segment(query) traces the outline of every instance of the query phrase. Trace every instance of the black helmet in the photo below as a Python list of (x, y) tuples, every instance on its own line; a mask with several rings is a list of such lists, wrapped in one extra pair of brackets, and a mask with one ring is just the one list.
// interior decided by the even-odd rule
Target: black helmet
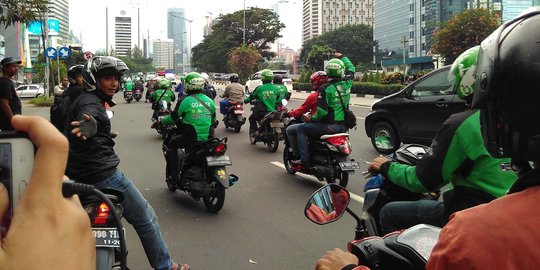
[(231, 74), (229, 78), (229, 80), (231, 83), (236, 82), (240, 81), (239, 80), (239, 76), (236, 74)]
[(75, 65), (69, 68), (67, 74), (67, 75), (69, 79), (74, 81), (76, 80), (76, 76), (81, 75), (84, 67), (84, 65), (80, 65)]
[(273, 78), (273, 83), (276, 84), (282, 84), (282, 76), (279, 74), (275, 74)]
[(476, 90), (473, 98), (472, 107), (481, 109), (481, 117), (482, 131), (486, 148), (494, 157), (510, 157), (520, 160), (538, 160), (540, 156), (540, 107), (537, 102), (540, 98), (540, 32), (533, 29), (540, 29), (540, 7), (533, 7), (525, 11), (516, 18), (501, 26), (481, 43), (476, 74)]
[(129, 71), (129, 69), (125, 63), (121, 60), (117, 58), (109, 56), (98, 56), (93, 58), (86, 63), (83, 68), (82, 76), (86, 86), (87, 90), (92, 91), (96, 89), (97, 85), (97, 78), (105, 76), (116, 76), (119, 78)]

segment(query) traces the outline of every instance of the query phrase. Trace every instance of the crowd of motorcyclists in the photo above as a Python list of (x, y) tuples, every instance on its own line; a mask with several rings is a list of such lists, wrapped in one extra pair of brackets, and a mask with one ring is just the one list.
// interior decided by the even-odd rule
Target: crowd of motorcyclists
[[(538, 62), (540, 58), (539, 35), (529, 30), (540, 27), (540, 8), (533, 8), (500, 27), (479, 45), (464, 52), (452, 64), (449, 79), (454, 80), (456, 94), (470, 105), (471, 109), (453, 115), (444, 122), (433, 140), (433, 152), (421, 158), (415, 166), (400, 164), (382, 156), (376, 157), (369, 166), (369, 172), (382, 174), (386, 181), (413, 192), (430, 192), (450, 184), (452, 188), (443, 195), (441, 200), (424, 200), (388, 203), (380, 211), (380, 223), (384, 234), (423, 223), (443, 227), (439, 240), (427, 262), (427, 269), (533, 269), (540, 264), (540, 240), (536, 232), (540, 219), (534, 213), (540, 190), (540, 176), (537, 168), (540, 155), (540, 124), (535, 117), (540, 115), (539, 99), (540, 70)], [(173, 261), (161, 234), (155, 212), (129, 178), (117, 168), (120, 160), (114, 149), (114, 136), (108, 111), (116, 104), (111, 98), (122, 88), (124, 92), (146, 87), (146, 100), (152, 103), (152, 129), (160, 125), (174, 125), (178, 127), (165, 138), (167, 182), (178, 182), (178, 149), (184, 149), (211, 139), (218, 124), (214, 100), (217, 94), (206, 73), (191, 72), (182, 77), (175, 91), (170, 80), (125, 76), (129, 69), (123, 61), (111, 56), (96, 56), (85, 64), (71, 67), (66, 78), (71, 83), (58, 90), (58, 105), (64, 100), (65, 119), (51, 120), (68, 141), (69, 145), (53, 132), (36, 135), (25, 123), (43, 127), (43, 122), (14, 117), (14, 128), (35, 134), (34, 139), (49, 136), (68, 154), (64, 158), (67, 165), (51, 166), (78, 182), (92, 184), (101, 189), (110, 188), (119, 190), (126, 196), (122, 204), (126, 220), (131, 223), (137, 232), (151, 266), (155, 269), (189, 269), (188, 265)], [(287, 117), (303, 118), (304, 122), (290, 126), (285, 130), (296, 158), (292, 163), (298, 171), (309, 172), (309, 140), (327, 134), (348, 132), (345, 122), (345, 112), (348, 108), (355, 69), (348, 57), (336, 52), (323, 71), (314, 72), (309, 79), (313, 91), (300, 107), (286, 113)], [(220, 101), (220, 113), (225, 115), (228, 107), (238, 103), (254, 103), (253, 112), (249, 117), (250, 135), (258, 136), (258, 123), (266, 114), (275, 110), (290, 94), (282, 84), (282, 77), (265, 68), (261, 73), (262, 84), (251, 93), (245, 93), (237, 75), (232, 75)], [(357, 257), (339, 248), (328, 252), (316, 262), (316, 270), (367, 269)], [(161, 101), (177, 104), (168, 116), (159, 119), (155, 113)], [(321, 210), (312, 206), (313, 215), (321, 215)], [(46, 161), (36, 158), (36, 166)], [(323, 220), (332, 218), (325, 211)]]

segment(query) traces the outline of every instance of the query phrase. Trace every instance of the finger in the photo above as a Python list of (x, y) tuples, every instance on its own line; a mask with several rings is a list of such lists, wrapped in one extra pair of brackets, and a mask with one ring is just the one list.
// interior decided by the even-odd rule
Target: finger
[(72, 124), (71, 125), (75, 127), (77, 127), (81, 125), (80, 121), (74, 121), (70, 123)]
[(87, 121), (91, 119), (89, 115), (87, 114), (83, 114), (83, 119)]
[(80, 133), (80, 128), (75, 128), (70, 132), (75, 135), (76, 133)]
[(46, 203), (49, 199), (60, 196), (61, 198), (61, 189), (62, 179), (66, 168), (68, 152), (68, 143), (66, 137), (61, 134), (52, 124), (41, 117), (17, 115), (13, 117), (12, 123), (15, 129), (20, 131), (27, 132), (30, 138), (37, 148), (31, 178), (22, 198), (21, 202), (26, 201), (31, 199), (36, 201), (45, 200), (41, 203)]
[(9, 205), (9, 197), (8, 192), (4, 185), (0, 183), (0, 224), (2, 224), (4, 215), (7, 213)]

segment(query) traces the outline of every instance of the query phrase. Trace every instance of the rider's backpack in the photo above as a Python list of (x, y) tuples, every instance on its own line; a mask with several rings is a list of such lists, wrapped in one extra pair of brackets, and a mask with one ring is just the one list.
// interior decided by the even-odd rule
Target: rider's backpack
[(50, 120), (53, 125), (61, 132), (63, 133), (66, 126), (66, 122), (69, 109), (71, 103), (70, 100), (70, 96), (64, 96), (60, 98), (52, 105), (50, 109)]

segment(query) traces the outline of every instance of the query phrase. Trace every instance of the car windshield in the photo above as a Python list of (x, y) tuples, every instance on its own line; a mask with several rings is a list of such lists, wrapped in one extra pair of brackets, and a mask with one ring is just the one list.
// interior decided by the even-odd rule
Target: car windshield
[(283, 79), (289, 79), (290, 77), (289, 73), (287, 72), (277, 72), (275, 71), (273, 72), (275, 76), (277, 74), (281, 75)]

